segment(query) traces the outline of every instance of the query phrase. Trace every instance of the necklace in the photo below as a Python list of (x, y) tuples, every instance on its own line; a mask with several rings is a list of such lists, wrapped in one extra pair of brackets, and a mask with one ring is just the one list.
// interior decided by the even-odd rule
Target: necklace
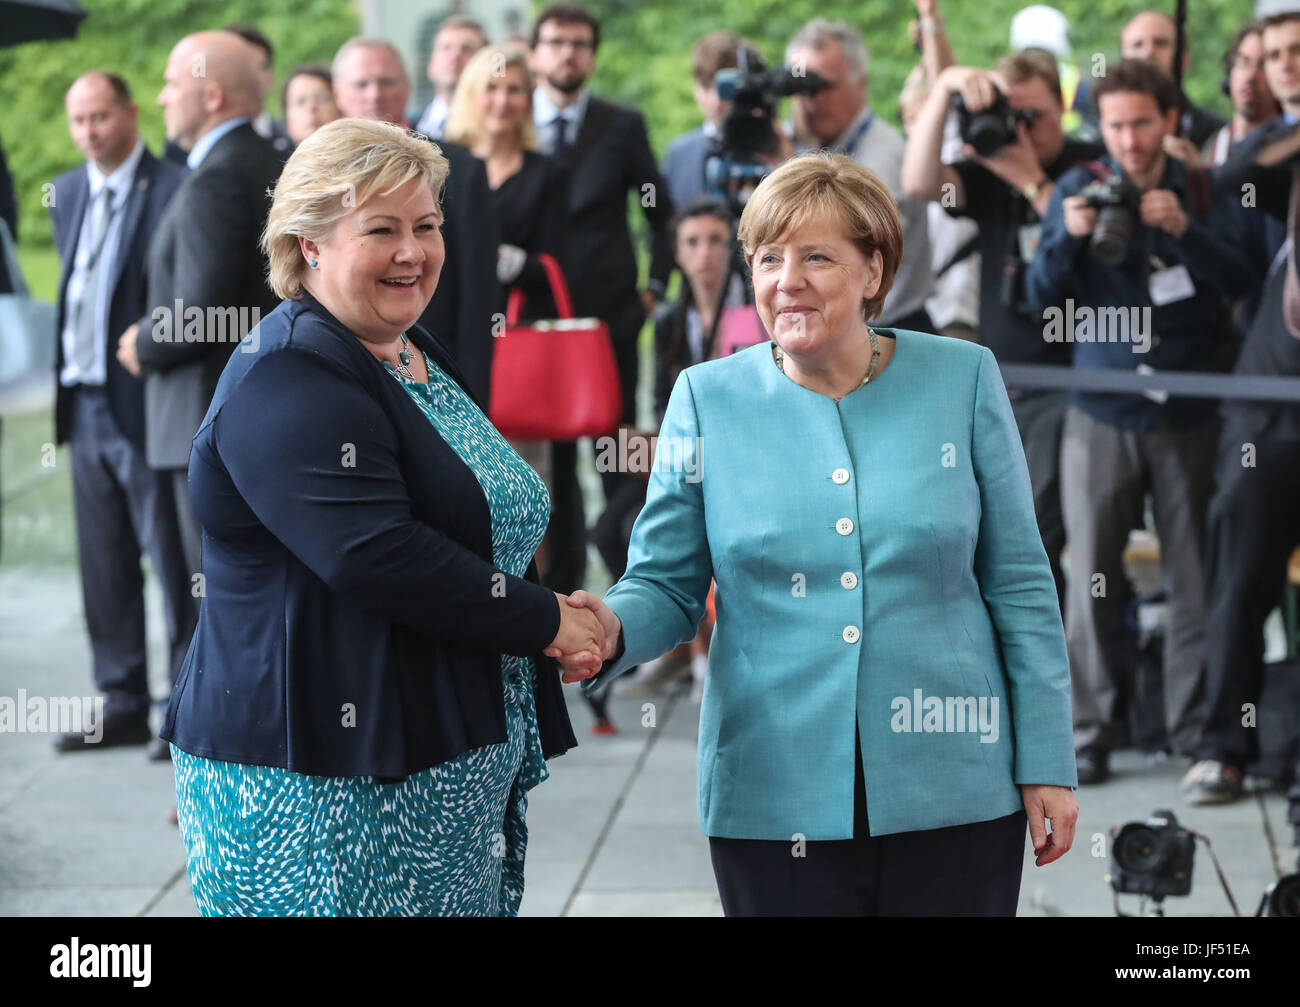
[[(874, 330), (868, 326), (867, 332), (872, 350), (872, 355), (866, 375), (854, 391), (868, 384), (874, 377), (880, 354), (878, 337)], [(779, 370), (784, 374), (784, 352), (778, 345), (775, 350), (776, 356), (775, 362)], [(837, 404), (844, 396), (832, 397)]]
[(413, 356), (409, 350), (409, 342), (405, 333), (401, 333), (402, 347), (398, 352), (400, 363), (396, 365), (384, 360), (385, 367), (407, 379), (414, 381), (415, 377), (410, 369), (410, 365), (413, 361)]

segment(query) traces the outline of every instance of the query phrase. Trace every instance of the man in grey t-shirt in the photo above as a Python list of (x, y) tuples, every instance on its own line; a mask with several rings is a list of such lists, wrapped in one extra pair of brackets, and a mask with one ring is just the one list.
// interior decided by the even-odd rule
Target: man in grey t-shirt
[(926, 203), (905, 197), (901, 182), (904, 142), (901, 133), (873, 111), (867, 101), (868, 57), (866, 46), (858, 32), (846, 24), (817, 18), (804, 25), (786, 48), (786, 65), (819, 74), (831, 83), (815, 96), (798, 96), (793, 99), (796, 138), (805, 149), (823, 147), (835, 153), (843, 153), (878, 175), (897, 200), (905, 246), (897, 275), (875, 325), (934, 332), (924, 304), (934, 291)]

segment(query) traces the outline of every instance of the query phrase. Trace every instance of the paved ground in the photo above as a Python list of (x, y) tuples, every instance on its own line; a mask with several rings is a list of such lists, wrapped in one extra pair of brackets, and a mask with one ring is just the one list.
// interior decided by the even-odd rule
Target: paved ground
[[(581, 747), (551, 764), (552, 778), (532, 793), (526, 892), (521, 912), (531, 916), (720, 915), (706, 841), (698, 832), (695, 803), (697, 709), (683, 692), (658, 699), (654, 729), (642, 727), (641, 701), (615, 699), (611, 707), (621, 733), (611, 737), (590, 737), (591, 715), (573, 685), (567, 691)], [(174, 800), (170, 765), (145, 762), (142, 748), (58, 756), (48, 734), (0, 733), (0, 915), (194, 915), (181, 842), (165, 817)], [(85, 695), (92, 688), (71, 524), (65, 448), (50, 455), (48, 419), (5, 421), (3, 446), (4, 551), (0, 569), (0, 697)], [(1274, 877), (1269, 832), (1283, 844), (1289, 839), (1283, 797), (1275, 792), (1214, 810), (1185, 809), (1176, 796), (1183, 764), (1148, 765), (1138, 753), (1119, 753), (1114, 782), (1078, 792), (1082, 813), (1076, 845), (1064, 860), (1040, 870), (1027, 858), (1020, 905), (1021, 915), (1110, 915), (1113, 911), (1107, 875), (1109, 827), (1171, 806), (1186, 825), (1209, 834), (1243, 912), (1252, 913), (1262, 890)], [(1169, 903), (1170, 915), (1222, 915), (1230, 912), (1203, 846), (1198, 848), (1192, 896)], [(151, 657), (157, 695), (165, 690), (161, 641), (154, 636)], [(581, 472), (593, 507), (600, 489), (588, 455)], [(157, 597), (150, 590), (150, 632), (159, 628)], [(600, 561), (593, 560), (590, 588), (602, 591)], [(1288, 867), (1296, 861), (1294, 849), (1278, 852)]]
[[(591, 716), (571, 686), (570, 701), (581, 747), (552, 763), (552, 778), (534, 792), (529, 814), (531, 836), (523, 914), (541, 916), (720, 915), (705, 839), (698, 832), (695, 809), (695, 742), (698, 711), (683, 691), (656, 700), (656, 728), (641, 727), (641, 701), (616, 699), (612, 708), (621, 733), (612, 737), (589, 737)], [(170, 765), (146, 762), (139, 748), (70, 755), (56, 755), (46, 734), (0, 734), (0, 915), (194, 915), (180, 840), (164, 816), (173, 802)], [(1105, 836), (1110, 826), (1171, 805), (1187, 825), (1210, 835), (1243, 912), (1253, 912), (1260, 893), (1273, 876), (1267, 830), (1286, 841), (1284, 800), (1276, 793), (1215, 810), (1183, 809), (1174, 797), (1181, 764), (1148, 765), (1137, 753), (1121, 753), (1114, 782), (1078, 793), (1083, 813), (1075, 849), (1061, 862), (1041, 870), (1026, 862), (1020, 909), (1021, 915), (1110, 915)], [(66, 569), (49, 574), (26, 568), (0, 570), (0, 695), (81, 695), (88, 687), (88, 657), (75, 581)], [(1193, 895), (1169, 904), (1170, 915), (1222, 915), (1230, 912), (1202, 847), (1197, 854)], [(155, 640), (156, 667), (161, 668), (161, 649)]]

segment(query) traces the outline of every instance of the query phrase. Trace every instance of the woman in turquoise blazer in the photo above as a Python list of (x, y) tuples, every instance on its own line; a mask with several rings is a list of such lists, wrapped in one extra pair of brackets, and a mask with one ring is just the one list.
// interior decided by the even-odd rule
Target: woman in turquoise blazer
[(593, 608), (606, 628), (605, 665), (582, 686), (590, 689), (692, 637), (714, 579), (717, 618), (700, 719), (698, 805), (727, 913), (1014, 914), (1023, 862), (1026, 818), (1040, 866), (1069, 849), (1077, 813), (1067, 657), (1054, 583), (1037, 528), (1023, 450), (995, 358), (985, 347), (914, 331), (869, 329), (896, 271), (903, 241), (895, 204), (877, 176), (841, 155), (811, 154), (788, 161), (757, 187), (739, 227), (759, 312), (774, 341), (686, 369), (674, 386), (660, 433), (646, 503), (633, 529), (627, 572), (602, 600), (577, 592), (568, 603)]

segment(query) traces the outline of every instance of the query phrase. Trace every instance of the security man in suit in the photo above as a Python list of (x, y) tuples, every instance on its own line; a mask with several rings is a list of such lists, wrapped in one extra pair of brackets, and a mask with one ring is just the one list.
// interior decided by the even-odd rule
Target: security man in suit
[(204, 416), (221, 373), (236, 344), (278, 303), (267, 285), (265, 259), (258, 246), (281, 161), (272, 145), (256, 133), (250, 121), (262, 104), (253, 52), (240, 36), (224, 31), (207, 31), (184, 37), (171, 51), (160, 96), (168, 137), (188, 150), (189, 172), (149, 246), (149, 310), (122, 336), (117, 357), (131, 373), (145, 376), (147, 452), (149, 465), (170, 475), (174, 487), (187, 567), (192, 577), (201, 571), (201, 529), (190, 507), (187, 474), (191, 441)]
[[(489, 400), (494, 328), (499, 288), (496, 273), (498, 231), (483, 163), (462, 146), (440, 139), (436, 142), (451, 167), (440, 198), (444, 217), (442, 231), (448, 254), (436, 289), (419, 322), (451, 351), (474, 394), (485, 404)], [(334, 57), (332, 69), (336, 102), (343, 115), (411, 126), (405, 114), (411, 86), (400, 53), (389, 41), (376, 37), (356, 37), (344, 43)]]
[(149, 241), (183, 180), (184, 171), (152, 155), (138, 135), (138, 110), (124, 81), (115, 74), (95, 70), (78, 77), (65, 96), (71, 138), (88, 161), (55, 179), (50, 210), (55, 242), (62, 260), (58, 304), (56, 439), (69, 443), (84, 607), (93, 658), (94, 680), (105, 699), (103, 735), (94, 746), (79, 732), (56, 738), (57, 749), (74, 752), (149, 741), (145, 613), (140, 556), (147, 553), (162, 590), (173, 683), (187, 649), (197, 614), (181, 547), (172, 483), (166, 474), (150, 468), (146, 457), (143, 383), (123, 368), (114, 352), (119, 338), (146, 308), (146, 257)]
[[(540, 82), (534, 94), (534, 117), (544, 151), (557, 159), (570, 178), (568, 246), (563, 262), (577, 315), (601, 318), (609, 327), (619, 371), (625, 426), (636, 423), (637, 337), (648, 314), (662, 298), (673, 264), (670, 225), (675, 207), (652, 154), (643, 114), (591, 95), (584, 85), (595, 69), (595, 54), (599, 41), (599, 22), (579, 4), (551, 4), (539, 13), (532, 30), (532, 67)], [(555, 590), (571, 591), (581, 586), (585, 569), (585, 520), (576, 475), (576, 442), (557, 442), (553, 449), (552, 565), (545, 580)], [(650, 228), (652, 257), (647, 288), (637, 294), (637, 261), (628, 227), (627, 203), (629, 189), (640, 203)], [(632, 476), (613, 472), (603, 475), (607, 500)]]

